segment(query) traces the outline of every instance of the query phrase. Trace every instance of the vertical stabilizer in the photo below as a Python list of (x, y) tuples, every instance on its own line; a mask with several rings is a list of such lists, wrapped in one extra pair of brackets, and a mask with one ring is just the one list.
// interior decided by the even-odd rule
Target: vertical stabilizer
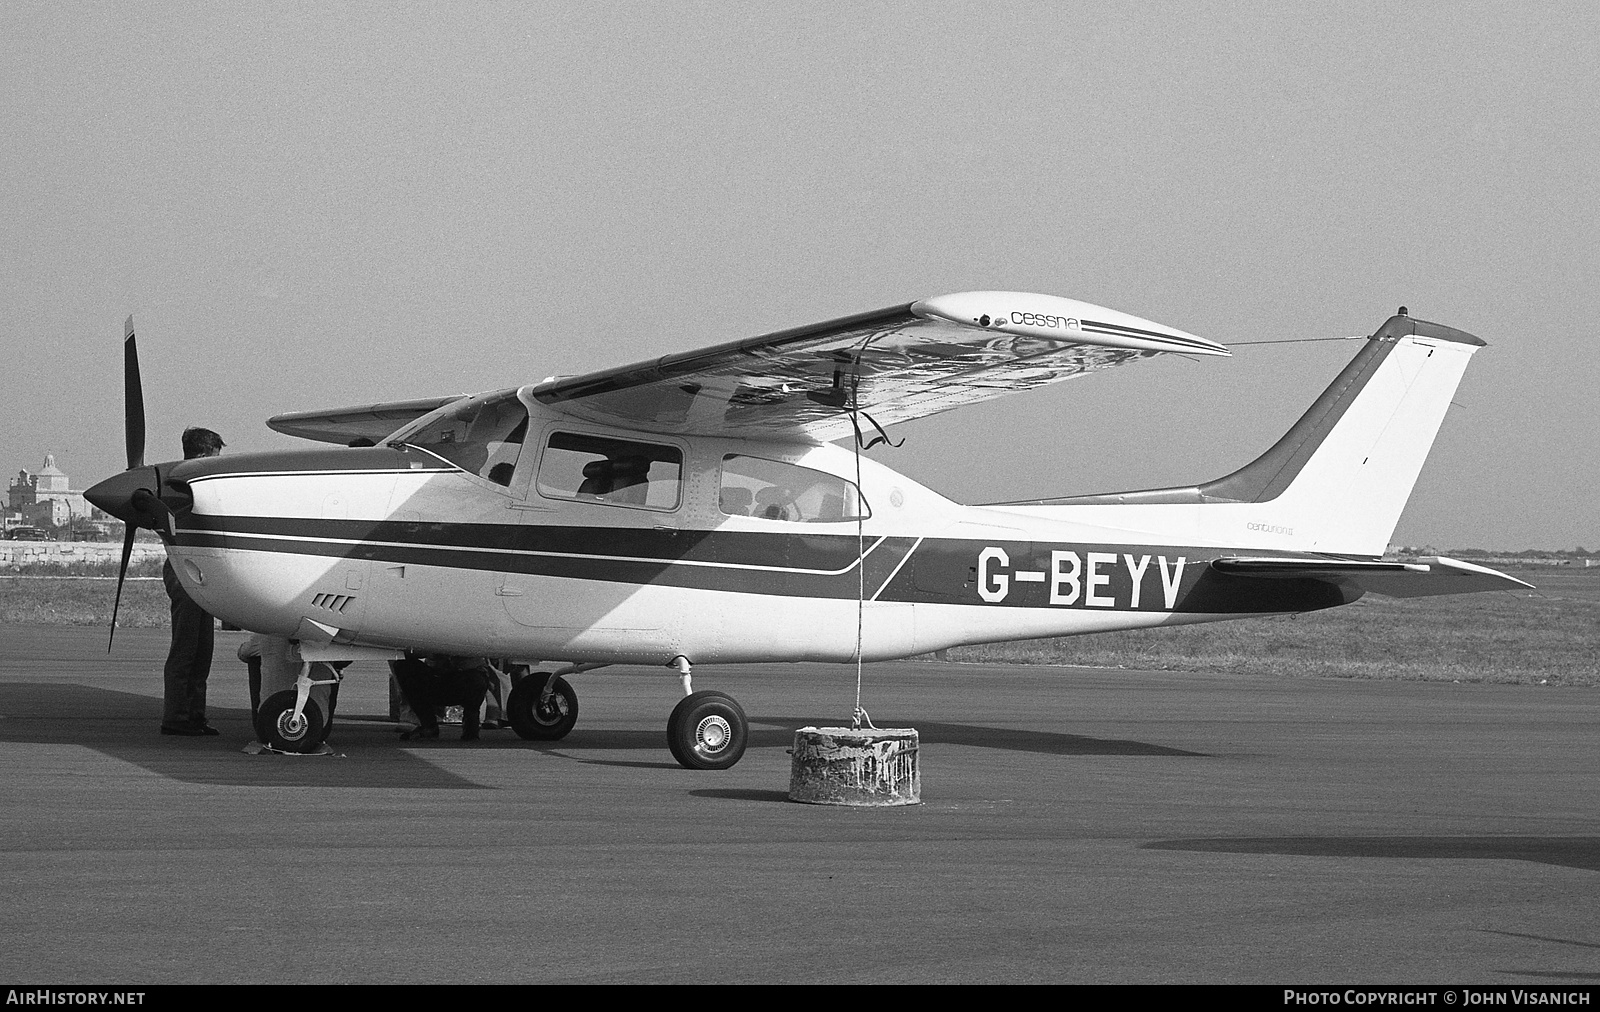
[(1385, 549), (1419, 475), (1470, 358), (1485, 342), (1461, 331), (1400, 315), (1390, 318), (1288, 433), (1261, 457), (1232, 474), (1199, 487), (1204, 500), (1259, 504), (1275, 525), (1303, 531), (1310, 538), (1309, 551), (1379, 556)]
[(1166, 526), (1173, 506), (1201, 507), (1184, 513), (1190, 532), (1224, 543), (1265, 544), (1286, 549), (1374, 557), (1384, 552), (1471, 356), (1486, 343), (1469, 333), (1408, 317), (1403, 310), (1367, 339), (1360, 351), (1293, 427), (1260, 457), (1235, 472), (1198, 486), (1035, 501), (1041, 506), (1153, 506), (1142, 520), (1124, 511), (1118, 521), (1156, 528)]

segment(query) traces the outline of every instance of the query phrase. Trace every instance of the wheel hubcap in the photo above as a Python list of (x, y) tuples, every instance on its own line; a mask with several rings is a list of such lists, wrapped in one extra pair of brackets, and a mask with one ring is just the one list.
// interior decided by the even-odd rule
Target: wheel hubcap
[(718, 714), (703, 718), (696, 727), (695, 736), (696, 750), (703, 754), (716, 754), (725, 749), (733, 738), (732, 727), (727, 720)]
[(283, 714), (278, 718), (277, 727), (280, 734), (285, 740), (296, 740), (305, 734), (310, 723), (303, 714), (297, 717), (291, 711)]
[(541, 703), (535, 707), (535, 714), (541, 723), (550, 724), (557, 724), (564, 717), (566, 708), (564, 700), (558, 696), (552, 696), (549, 701)]

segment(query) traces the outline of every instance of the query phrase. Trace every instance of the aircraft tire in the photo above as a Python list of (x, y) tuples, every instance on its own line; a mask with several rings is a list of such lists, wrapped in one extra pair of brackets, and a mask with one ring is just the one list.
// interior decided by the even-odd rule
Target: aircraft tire
[(285, 690), (272, 695), (262, 703), (256, 718), (256, 729), (259, 741), (281, 752), (311, 753), (324, 741), (328, 730), (328, 724), (317, 701), (308, 698), (302, 712), (301, 720), (297, 723), (291, 721), (296, 698), (295, 690)]
[(564, 679), (556, 677), (550, 703), (541, 710), (539, 700), (544, 684), (553, 676), (544, 672), (534, 672), (521, 680), (512, 690), (507, 700), (506, 711), (513, 729), (521, 739), (550, 741), (562, 739), (571, 731), (578, 717), (578, 700), (575, 692)]
[(735, 700), (721, 692), (707, 690), (690, 694), (677, 704), (669, 717), (667, 733), (669, 749), (679, 764), (687, 769), (716, 770), (732, 768), (742, 757), (748, 742), (748, 723), (745, 713)]

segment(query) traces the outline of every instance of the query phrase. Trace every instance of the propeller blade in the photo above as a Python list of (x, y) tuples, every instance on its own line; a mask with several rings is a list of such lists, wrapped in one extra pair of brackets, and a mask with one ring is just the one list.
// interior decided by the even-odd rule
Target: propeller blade
[(125, 431), (128, 465), (130, 469), (144, 466), (146, 434), (144, 403), (133, 320), (130, 314), (125, 323), (124, 363), (125, 369)]
[(133, 523), (125, 523), (126, 534), (123, 544), (116, 593), (110, 627), (107, 652), (111, 653), (120, 605), (120, 598), (123, 588), (125, 578), (129, 565), (131, 553), (137, 530)]

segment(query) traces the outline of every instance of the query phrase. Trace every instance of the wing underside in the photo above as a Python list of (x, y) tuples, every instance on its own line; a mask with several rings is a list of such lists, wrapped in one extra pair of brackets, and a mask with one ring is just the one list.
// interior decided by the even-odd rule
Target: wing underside
[(1024, 293), (973, 292), (950, 295), (592, 374), (548, 381), (533, 388), (533, 397), (572, 416), (649, 431), (824, 442), (851, 434), (851, 412), (858, 410), (882, 427), (1169, 352), (1226, 356), (1222, 345), (1134, 317), (1078, 301)]
[(1211, 562), (1212, 568), (1226, 574), (1262, 579), (1314, 579), (1393, 597), (1420, 597), (1523, 588), (1531, 589), (1532, 585), (1492, 569), (1443, 557), (1429, 557), (1411, 563), (1370, 561), (1323, 560), (1302, 558), (1226, 557)]
[(267, 427), (285, 434), (318, 441), (347, 444), (360, 438), (377, 443), (402, 426), (443, 405), (459, 399), (464, 395), (442, 396), (321, 410), (285, 413), (268, 418)]

